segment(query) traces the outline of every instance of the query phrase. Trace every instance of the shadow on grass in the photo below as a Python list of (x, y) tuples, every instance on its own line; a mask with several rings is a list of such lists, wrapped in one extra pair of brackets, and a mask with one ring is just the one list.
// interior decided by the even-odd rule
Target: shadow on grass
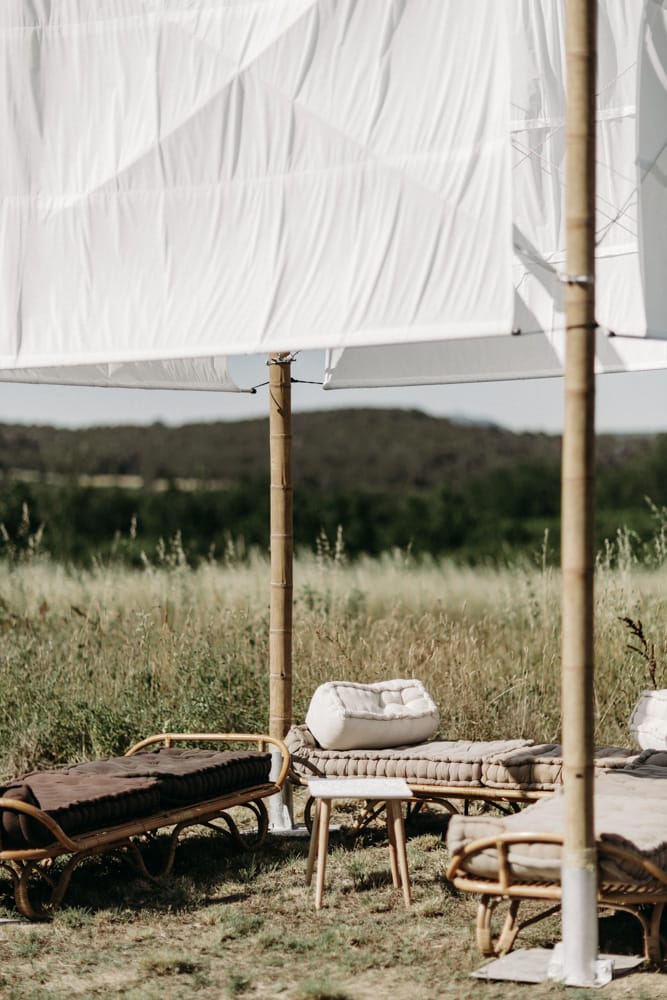
[[(129, 856), (120, 851), (85, 859), (75, 870), (59, 913), (80, 911), (89, 915), (107, 911), (185, 912), (203, 907), (245, 901), (252, 892), (252, 885), (258, 877), (296, 863), (304, 866), (308, 845), (302, 841), (289, 842), (268, 836), (261, 847), (245, 850), (213, 832), (191, 833), (179, 842), (173, 869), (169, 875), (150, 879), (136, 871)], [(157, 836), (140, 847), (148, 871), (159, 870), (168, 846), (168, 838)], [(10, 879), (0, 879), (0, 915), (9, 917), (17, 915)], [(29, 896), (35, 906), (46, 906), (51, 889), (44, 879), (33, 878)], [(56, 881), (65, 862), (57, 858), (48, 876)]]

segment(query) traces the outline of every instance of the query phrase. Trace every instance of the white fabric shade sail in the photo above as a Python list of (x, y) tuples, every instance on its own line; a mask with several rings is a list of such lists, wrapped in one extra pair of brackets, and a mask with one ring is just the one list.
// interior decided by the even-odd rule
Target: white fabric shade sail
[[(395, 387), (560, 377), (564, 374), (565, 334), (560, 331), (549, 336), (542, 334), (528, 334), (506, 338), (478, 338), (462, 341), (448, 341), (368, 348), (345, 349), (327, 352), (324, 387), (328, 389)], [(667, 369), (667, 341), (611, 336), (599, 329), (596, 335), (596, 374), (604, 374)]]
[(167, 389), (209, 391), (243, 392), (228, 371), (226, 358), (221, 356), (132, 362), (101, 363), (84, 365), (0, 369), (0, 380), (18, 383), (53, 384), (117, 388)]
[[(81, 368), (62, 372), (62, 381), (114, 382), (117, 364), (123, 384), (155, 383), (156, 373), (145, 362), (289, 350), (505, 333), (512, 314), (508, 54), (502, 8), (495, 0), (362, 0), (239, 0), (216, 4), (199, 0), (6, 0), (0, 8), (0, 131), (4, 139), (0, 165), (0, 367), (35, 380), (36, 369)], [(174, 365), (164, 379), (174, 382)]]
[[(336, 349), (327, 356), (326, 388), (420, 384), (562, 375), (565, 345), (563, 290), (565, 251), (565, 88), (564, 5), (556, 0), (519, 0), (513, 3), (510, 34), (514, 314), (512, 324), (519, 336), (509, 339), (368, 348)], [(640, 371), (667, 367), (666, 345), (645, 339), (667, 337), (667, 284), (663, 277), (667, 252), (667, 10), (655, 0), (599, 0), (598, 12), (596, 313), (599, 325), (596, 368), (598, 372)]]
[[(564, 350), (564, 33), (562, 0), (474, 0), (464, 6), (455, 0), (286, 0), (280, 4), (189, 0), (9, 0), (0, 8), (0, 54), (8, 69), (0, 83), (0, 122), (5, 140), (0, 165), (0, 380), (236, 391), (224, 355), (327, 347), (326, 388), (399, 385), (561, 375)], [(665, 347), (645, 339), (667, 333), (667, 284), (661, 274), (667, 251), (667, 14), (658, 0), (599, 0), (597, 260), (598, 372), (665, 368)]]

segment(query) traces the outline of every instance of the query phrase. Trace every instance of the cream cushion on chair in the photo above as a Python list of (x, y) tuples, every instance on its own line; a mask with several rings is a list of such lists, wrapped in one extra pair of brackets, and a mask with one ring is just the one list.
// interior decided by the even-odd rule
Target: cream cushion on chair
[(411, 679), (394, 679), (368, 684), (349, 682), (328, 682), (318, 687), (313, 695), (306, 717), (306, 725), (321, 747), (339, 750), (392, 747), (421, 742), (433, 735), (439, 723), (439, 712), (434, 702), (420, 681)]

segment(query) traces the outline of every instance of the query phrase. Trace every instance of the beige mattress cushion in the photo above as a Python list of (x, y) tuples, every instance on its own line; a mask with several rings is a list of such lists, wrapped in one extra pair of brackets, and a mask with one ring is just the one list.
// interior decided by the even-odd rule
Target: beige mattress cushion
[[(482, 783), (490, 788), (532, 790), (551, 790), (562, 783), (562, 746), (558, 744), (538, 744), (516, 750), (506, 751), (487, 757), (483, 763), (482, 776)], [(622, 768), (639, 757), (637, 751), (618, 747), (603, 746), (595, 748), (595, 768), (605, 770)]]
[(348, 777), (400, 777), (413, 785), (481, 787), (482, 764), (486, 756), (514, 750), (530, 744), (525, 740), (480, 742), (464, 741), (433, 741), (401, 747), (357, 750), (326, 750), (319, 746), (306, 726), (293, 726), (285, 739), (292, 756), (292, 766), (299, 776)]
[[(667, 768), (657, 777), (655, 767), (634, 766), (628, 769), (598, 773), (595, 780), (595, 835), (603, 842), (630, 848), (663, 869), (667, 866)], [(563, 833), (564, 798), (560, 787), (550, 796), (509, 817), (471, 816), (456, 815), (450, 819), (447, 835), (447, 845), (451, 857), (474, 839), (515, 833)], [(517, 880), (555, 882), (560, 880), (561, 849), (559, 845), (521, 843), (511, 848), (509, 854), (510, 867)], [(645, 882), (650, 878), (641, 867), (633, 862), (602, 859), (602, 873), (604, 881), (620, 883)], [(465, 870), (482, 877), (494, 878), (498, 872), (496, 849), (491, 848), (471, 858), (464, 866)]]

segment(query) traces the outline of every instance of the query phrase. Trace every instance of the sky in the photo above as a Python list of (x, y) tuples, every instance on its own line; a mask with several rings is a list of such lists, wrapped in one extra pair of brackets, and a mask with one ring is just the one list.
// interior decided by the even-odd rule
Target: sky
[[(435, 416), (494, 423), (515, 431), (561, 432), (563, 412), (563, 379), (547, 379), (492, 383), (404, 388), (323, 391), (319, 385), (306, 384), (311, 380), (322, 381), (323, 353), (306, 351), (293, 365), (293, 377), (304, 382), (292, 386), (293, 413), (339, 408), (366, 407), (417, 409)], [(13, 384), (0, 384), (0, 422), (77, 427), (161, 422), (172, 426), (203, 421), (233, 421), (268, 416), (268, 389), (260, 387), (254, 395), (233, 393), (113, 389)], [(596, 423), (599, 433), (667, 431), (667, 371), (597, 376)], [(268, 370), (261, 358), (231, 359), (230, 370), (242, 385), (258, 384), (268, 379)]]

